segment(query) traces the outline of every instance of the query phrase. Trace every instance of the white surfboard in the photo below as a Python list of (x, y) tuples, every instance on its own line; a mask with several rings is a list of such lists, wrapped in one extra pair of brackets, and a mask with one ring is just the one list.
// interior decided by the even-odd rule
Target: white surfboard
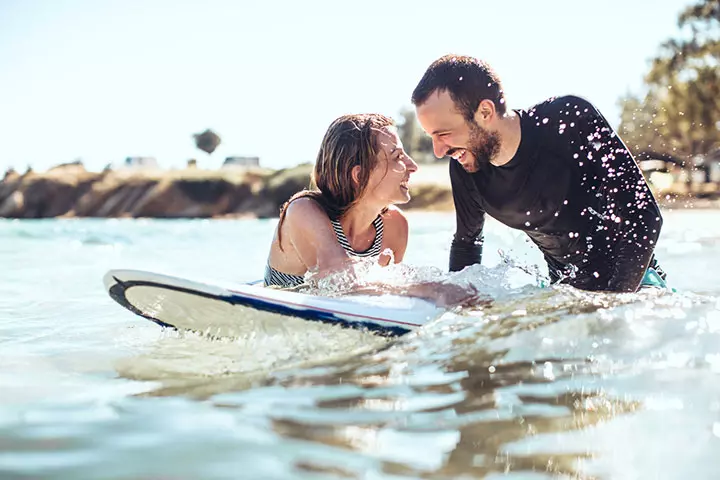
[(263, 328), (265, 318), (257, 312), (269, 312), (283, 318), (295, 317), (310, 321), (334, 324), (349, 328), (364, 329), (386, 336), (396, 336), (408, 333), (439, 317), (445, 310), (418, 298), (386, 295), (378, 296), (365, 295), (337, 297), (326, 297), (262, 287), (262, 283), (233, 285), (185, 279), (162, 274), (135, 270), (110, 270), (104, 277), (104, 284), (111, 298), (132, 312), (164, 327), (210, 334), (216, 336), (232, 336), (249, 328)]

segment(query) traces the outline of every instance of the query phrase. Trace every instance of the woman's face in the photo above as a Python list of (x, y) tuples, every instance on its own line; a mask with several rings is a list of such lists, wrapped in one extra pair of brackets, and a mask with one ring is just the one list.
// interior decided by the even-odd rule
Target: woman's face
[(410, 195), (408, 185), (410, 174), (417, 170), (419, 166), (406, 154), (395, 127), (384, 127), (377, 134), (377, 141), (379, 149), (377, 162), (370, 175), (367, 187), (364, 194), (365, 199), (376, 201), (386, 206), (392, 204), (402, 204), (410, 201)]

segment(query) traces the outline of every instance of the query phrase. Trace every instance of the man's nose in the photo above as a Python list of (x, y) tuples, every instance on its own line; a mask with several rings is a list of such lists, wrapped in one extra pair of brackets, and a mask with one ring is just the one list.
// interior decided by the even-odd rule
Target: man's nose
[(444, 143), (437, 139), (433, 139), (433, 147), (434, 155), (439, 159), (443, 158), (447, 153), (449, 149), (447, 145), (444, 144)]

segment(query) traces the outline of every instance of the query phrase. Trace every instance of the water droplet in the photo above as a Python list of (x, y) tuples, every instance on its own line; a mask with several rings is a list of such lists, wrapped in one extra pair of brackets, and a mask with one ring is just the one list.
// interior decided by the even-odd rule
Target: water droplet
[(554, 380), (555, 376), (553, 370), (553, 366), (551, 362), (545, 362), (543, 369), (543, 375), (546, 379), (550, 380)]

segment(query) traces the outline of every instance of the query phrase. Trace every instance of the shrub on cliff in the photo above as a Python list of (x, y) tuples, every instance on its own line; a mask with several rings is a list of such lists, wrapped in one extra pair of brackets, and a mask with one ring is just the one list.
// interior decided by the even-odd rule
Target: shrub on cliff
[(284, 203), (295, 193), (301, 190), (309, 187), (311, 173), (314, 165), (309, 163), (305, 163), (294, 167), (277, 171), (269, 176), (261, 193), (265, 200), (270, 201), (276, 214)]

